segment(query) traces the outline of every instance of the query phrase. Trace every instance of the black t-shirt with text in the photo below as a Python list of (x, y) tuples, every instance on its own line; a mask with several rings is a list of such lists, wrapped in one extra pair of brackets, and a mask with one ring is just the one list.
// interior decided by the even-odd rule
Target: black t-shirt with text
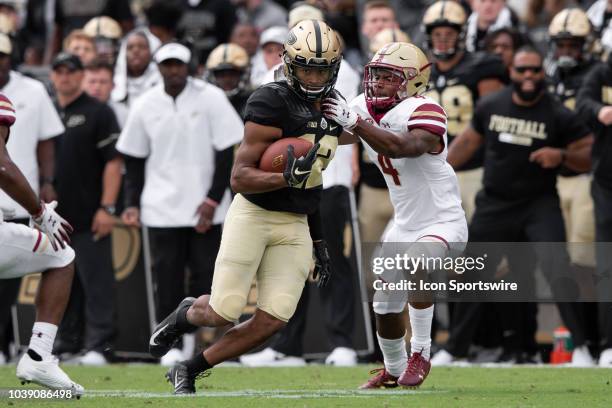
[[(447, 124), (448, 140), (449, 144), (469, 125), (476, 104), (479, 98), (478, 84), (484, 79), (498, 79), (503, 82), (506, 74), (506, 70), (500, 58), (496, 56), (483, 53), (470, 53), (466, 52), (456, 65), (447, 71), (440, 71), (434, 63), (432, 67), (430, 81), (430, 88), (425, 95), (437, 101), (446, 111), (448, 119)], [(479, 150), (471, 159), (458, 170), (465, 170), (474, 169), (482, 166), (483, 151)]]
[(99, 209), (101, 202), (104, 169), (107, 162), (116, 157), (115, 143), (120, 132), (115, 115), (109, 106), (83, 93), (79, 97), (60, 111), (63, 123), (66, 129), (64, 133), (55, 139), (56, 177), (56, 189), (58, 196), (58, 211), (74, 228), (76, 233), (90, 230), (94, 214)]
[(333, 157), (343, 128), (336, 123), (324, 118), (321, 112), (316, 110), (312, 103), (306, 101), (297, 95), (284, 80), (267, 84), (254, 91), (247, 103), (244, 122), (250, 121), (261, 125), (274, 127), (282, 129), (282, 137), (297, 137), (306, 139), (313, 143), (320, 143), (320, 147), (317, 153), (317, 160), (313, 166), (312, 172), (305, 184), (298, 188), (288, 187), (264, 193), (243, 194), (246, 199), (267, 210), (309, 214), (314, 213), (319, 207), (322, 188), (322, 171)]
[(476, 108), (471, 124), (474, 130), (483, 136), (485, 152), (483, 185), (486, 193), (497, 196), (514, 199), (525, 199), (543, 194), (556, 194), (556, 177), (559, 169), (544, 169), (540, 165), (529, 160), (530, 154), (543, 147), (553, 147), (562, 148), (575, 141), (588, 135), (590, 131), (575, 113), (566, 108), (553, 96), (547, 93), (533, 106), (527, 107), (514, 104), (512, 100), (512, 87), (507, 87), (500, 91), (482, 98)]

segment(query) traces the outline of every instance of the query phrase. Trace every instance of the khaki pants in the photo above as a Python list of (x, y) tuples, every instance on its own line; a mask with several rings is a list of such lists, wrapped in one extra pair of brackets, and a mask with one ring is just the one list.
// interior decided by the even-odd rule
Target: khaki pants
[(362, 183), (360, 197), (359, 214), (361, 238), (362, 242), (380, 242), (383, 233), (394, 213), (393, 207), (391, 203), (388, 190), (383, 188), (372, 188)]
[(482, 186), (483, 169), (480, 168), (470, 170), (460, 171), (456, 172), (459, 185), (463, 209), (464, 209), (468, 224), (470, 223), (476, 207), (475, 202), (476, 194), (481, 190)]
[[(566, 238), (568, 243), (593, 243), (595, 235), (594, 210), (593, 202), (590, 191), (591, 185), (591, 176), (586, 174), (570, 177), (559, 176), (557, 180), (557, 187), (566, 230)], [(593, 245), (569, 245), (568, 248), (572, 263), (582, 266), (595, 267), (595, 257)]]

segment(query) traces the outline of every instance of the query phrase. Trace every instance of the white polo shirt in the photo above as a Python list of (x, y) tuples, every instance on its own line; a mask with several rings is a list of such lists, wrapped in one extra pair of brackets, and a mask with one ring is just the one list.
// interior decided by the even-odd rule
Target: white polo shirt
[[(17, 118), (11, 129), (7, 149), (11, 158), (20, 169), (35, 192), (39, 193), (39, 169), (37, 155), (37, 146), (39, 142), (58, 136), (64, 132), (64, 126), (46, 90), (41, 82), (25, 76), (15, 71), (11, 71), (8, 84), (0, 91), (12, 101), (15, 108)], [(0, 208), (15, 209), (15, 218), (24, 218), (29, 217), (28, 212), (10, 198), (7, 194), (0, 190)]]
[[(215, 150), (224, 150), (240, 142), (243, 136), (243, 122), (221, 89), (197, 79), (189, 78), (187, 86), (175, 100), (164, 91), (163, 84), (158, 85), (142, 94), (131, 108), (125, 125), (116, 145), (117, 150), (124, 154), (147, 159), (145, 167), (145, 184), (141, 199), (141, 220), (144, 225), (152, 227), (193, 227), (197, 224), (196, 209), (205, 199), (211, 185), (215, 167)], [(214, 214), (213, 224), (222, 223), (230, 203), (229, 191)]]

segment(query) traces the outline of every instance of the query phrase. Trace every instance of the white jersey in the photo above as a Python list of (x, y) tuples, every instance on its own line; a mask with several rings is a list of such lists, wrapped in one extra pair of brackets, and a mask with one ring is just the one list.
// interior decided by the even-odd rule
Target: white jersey
[(457, 179), (453, 169), (446, 161), (447, 149), (446, 114), (439, 104), (427, 97), (412, 97), (405, 100), (375, 120), (368, 111), (364, 94), (360, 94), (350, 103), (354, 110), (363, 118), (372, 124), (397, 134), (418, 128), (422, 128), (440, 136), (442, 144), (441, 150), (424, 154), (415, 158), (388, 158), (378, 153), (362, 140), (369, 157), (378, 167), (383, 174), (389, 190), (394, 210), (394, 225), (406, 231), (422, 230), (430, 225), (466, 219), (462, 208)]

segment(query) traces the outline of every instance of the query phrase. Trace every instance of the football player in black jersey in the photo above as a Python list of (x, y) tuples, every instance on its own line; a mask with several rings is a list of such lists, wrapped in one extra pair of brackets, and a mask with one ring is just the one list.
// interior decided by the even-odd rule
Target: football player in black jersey
[[(552, 63), (549, 72), (549, 91), (557, 96), (567, 108), (574, 110), (576, 106), (576, 96), (593, 62), (593, 58), (590, 51), (593, 44), (590, 22), (585, 12), (578, 8), (567, 8), (558, 13), (552, 20), (548, 30), (552, 45), (548, 61)], [(557, 187), (565, 223), (568, 242), (592, 243), (595, 238), (594, 206), (590, 191), (592, 178), (588, 172), (577, 172), (566, 167), (562, 167), (559, 172)], [(593, 246), (584, 244), (570, 245), (568, 247), (573, 267), (576, 272), (585, 276), (594, 275), (595, 259)], [(585, 302), (584, 306), (589, 309), (585, 315), (589, 320), (581, 322), (590, 332), (587, 336), (597, 344), (598, 338), (596, 331), (597, 323), (597, 304)], [(588, 348), (584, 346), (575, 349), (573, 355), (573, 363), (584, 365), (592, 361)]]
[[(483, 189), (478, 193), (476, 210), (469, 230), (470, 242), (565, 242), (565, 232), (556, 187), (556, 178), (559, 167), (563, 165), (578, 171), (589, 170), (591, 142), (590, 131), (580, 119), (546, 91), (542, 58), (536, 50), (530, 47), (523, 47), (515, 54), (511, 71), (512, 86), (489, 96), (479, 102), (470, 125), (456, 140), (449, 150), (448, 161), (454, 167), (461, 166), (481, 146), (485, 146)], [(568, 296), (558, 279), (571, 277), (568, 254), (560, 244), (553, 252), (533, 244), (532, 249), (540, 262), (540, 268), (550, 285), (564, 323), (571, 331), (574, 344), (578, 347), (585, 345), (585, 334), (581, 322), (583, 317), (579, 303), (567, 303)], [(455, 304), (448, 342), (431, 360), (432, 365), (449, 364), (454, 358), (465, 357), (477, 327), (482, 309), (482, 303), (459, 302)], [(518, 363), (523, 359), (522, 331), (532, 316), (517, 310), (518, 303), (504, 303), (499, 305), (514, 310), (510, 313), (504, 313), (501, 323), (505, 332), (504, 345)], [(508, 255), (507, 246), (488, 253), (487, 269), (490, 276), (503, 255)], [(525, 295), (533, 277), (529, 272), (521, 271), (519, 289)], [(475, 273), (465, 275), (465, 279), (489, 278)]]
[(250, 82), (250, 59), (246, 51), (241, 46), (231, 43), (226, 43), (218, 45), (209, 55), (206, 62), (206, 71), (204, 78), (209, 82), (217, 86), (225, 91), (226, 95), (239, 115), (244, 118), (245, 110), (247, 101), (253, 91)]
[[(324, 22), (304, 19), (291, 30), (284, 45), (283, 59), (286, 81), (264, 85), (253, 93), (246, 106), (244, 139), (237, 153), (232, 171), (231, 184), (236, 194), (227, 215), (213, 280), (211, 295), (184, 299), (175, 311), (157, 326), (150, 340), (150, 351), (155, 356), (165, 354), (180, 335), (202, 326), (213, 327), (226, 326), (238, 321), (247, 302), (247, 298), (253, 279), (257, 280), (258, 298), (257, 309), (253, 317), (227, 331), (222, 338), (202, 353), (173, 367), (166, 375), (173, 384), (175, 394), (195, 393), (195, 379), (213, 366), (239, 356), (263, 343), (286, 324), (293, 314), (308, 276), (314, 247), (316, 261), (314, 275), (319, 277), (319, 287), (324, 285), (330, 277), (328, 250), (322, 238), (321, 220), (317, 213), (322, 187), (322, 172), (333, 157), (342, 129), (338, 124), (324, 118), (320, 110), (320, 101), (333, 91), (341, 59), (341, 47), (335, 32)], [(260, 158), (269, 145), (283, 137), (301, 137), (314, 145), (305, 157), (295, 158), (291, 146), (287, 152), (285, 173), (271, 173), (258, 169)]]
[[(505, 71), (502, 61), (498, 57), (484, 53), (468, 53), (465, 49), (465, 33), (466, 15), (463, 9), (457, 2), (450, 0), (443, 0), (435, 3), (427, 9), (423, 18), (423, 24), (431, 60), (433, 63), (430, 83), (432, 88), (425, 95), (439, 102), (447, 113), (449, 143), (465, 129), (472, 117), (475, 104), (480, 97), (502, 88)], [(482, 151), (458, 169), (457, 174), (461, 189), (462, 201), (469, 222), (473, 213), (475, 195), (481, 184), (482, 172), (480, 168), (482, 164)]]

